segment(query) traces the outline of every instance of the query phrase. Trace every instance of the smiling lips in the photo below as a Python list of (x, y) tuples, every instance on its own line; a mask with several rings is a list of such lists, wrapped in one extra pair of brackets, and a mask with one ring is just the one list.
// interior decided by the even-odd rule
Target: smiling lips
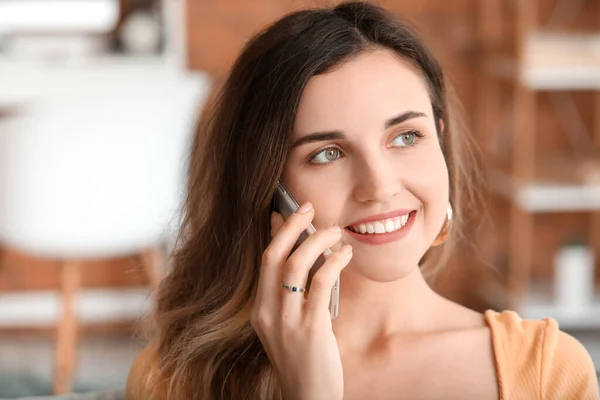
[(411, 213), (417, 210), (403, 209), (399, 209), (390, 212), (373, 215), (369, 217), (358, 220), (350, 224), (347, 228), (351, 231), (360, 234), (381, 234), (393, 232), (400, 229), (407, 224)]
[(346, 228), (347, 233), (353, 238), (362, 242), (373, 245), (379, 245), (395, 241), (401, 239), (409, 233), (415, 220), (417, 210), (396, 210), (398, 211), (379, 215), (361, 220), (355, 222)]
[(409, 218), (409, 214), (406, 214), (399, 217), (389, 218), (376, 221), (370, 222), (354, 225), (347, 227), (351, 230), (356, 233), (365, 234), (380, 234), (393, 232), (398, 230), (405, 226)]

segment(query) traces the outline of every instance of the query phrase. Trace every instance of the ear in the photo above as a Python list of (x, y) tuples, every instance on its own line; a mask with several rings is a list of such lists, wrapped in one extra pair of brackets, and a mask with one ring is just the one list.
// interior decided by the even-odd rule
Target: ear
[(275, 238), (274, 237), (280, 229), (284, 222), (284, 217), (283, 219), (282, 215), (277, 212), (273, 211), (271, 214), (270, 220), (271, 224), (271, 229), (270, 233), (271, 235), (271, 239)]
[(444, 121), (441, 117), (439, 120), (439, 124), (438, 124), (440, 128), (440, 136), (443, 136), (445, 133), (445, 126)]

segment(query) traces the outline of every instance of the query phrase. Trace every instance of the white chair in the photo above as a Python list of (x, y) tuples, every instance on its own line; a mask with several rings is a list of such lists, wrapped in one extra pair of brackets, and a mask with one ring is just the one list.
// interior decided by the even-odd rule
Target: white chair
[(69, 392), (75, 366), (78, 322), (73, 298), (80, 286), (80, 262), (86, 259), (142, 253), (152, 285), (157, 285), (164, 270), (164, 255), (158, 250), (171, 242), (178, 225), (178, 211), (183, 198), (188, 150), (198, 112), (208, 92), (209, 82), (205, 75), (176, 73), (158, 66), (143, 68), (101, 66), (97, 68), (78, 68), (56, 74), (32, 73), (28, 82), (20, 82), (30, 88), (40, 85), (44, 88), (35, 93), (23, 93), (16, 114), (0, 121), (0, 240), (3, 244), (32, 254), (62, 260), (61, 292), (63, 299), (63, 313), (58, 325), (54, 389), (56, 394)]

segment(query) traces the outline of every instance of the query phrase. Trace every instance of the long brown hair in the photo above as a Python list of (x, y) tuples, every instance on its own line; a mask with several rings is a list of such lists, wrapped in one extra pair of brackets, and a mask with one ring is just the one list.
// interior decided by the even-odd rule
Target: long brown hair
[[(380, 7), (364, 2), (346, 2), (332, 8), (303, 10), (286, 16), (252, 38), (243, 50), (215, 100), (206, 110), (207, 116), (197, 130), (190, 161), (188, 186), (183, 223), (171, 271), (159, 287), (153, 320), (158, 348), (159, 375), (169, 399), (280, 399), (278, 383), (265, 352), (249, 321), (251, 307), (255, 296), (262, 253), (269, 241), (271, 201), (276, 183), (283, 170), (299, 100), (307, 83), (313, 76), (324, 73), (364, 53), (380, 48), (392, 51), (416, 67), (428, 85), (439, 137), (449, 170), (451, 201), (455, 211), (452, 233), (460, 235), (466, 200), (473, 199), (468, 137), (457, 125), (452, 109), (449, 91), (439, 64), (408, 26)], [(421, 268), (435, 269), (450, 249), (452, 242), (428, 252)]]

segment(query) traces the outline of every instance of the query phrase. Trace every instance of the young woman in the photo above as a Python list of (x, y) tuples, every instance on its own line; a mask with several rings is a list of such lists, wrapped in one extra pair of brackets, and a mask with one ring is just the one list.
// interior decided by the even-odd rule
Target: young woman
[[(435, 294), (424, 278), (441, 267), (444, 254), (449, 251), (466, 215), (472, 211), (471, 162), (466, 133), (457, 128), (447, 85), (437, 61), (408, 28), (383, 9), (365, 2), (351, 2), (329, 9), (304, 10), (285, 17), (252, 39), (239, 57), (193, 147), (184, 224), (172, 271), (159, 288), (154, 320), (155, 335), (131, 368), (127, 399), (326, 399), (590, 399), (599, 397), (594, 367), (587, 352), (575, 339), (558, 330), (555, 320), (525, 321), (512, 311), (479, 314)], [(286, 220), (273, 211), (273, 195), (280, 179), (302, 206)], [(331, 289), (339, 274), (341, 287), (339, 316), (332, 321), (328, 307)], [(328, 247), (334, 252), (313, 277), (310, 290), (304, 292), (310, 267)], [(294, 250), (298, 237), (312, 222), (318, 230)]]

